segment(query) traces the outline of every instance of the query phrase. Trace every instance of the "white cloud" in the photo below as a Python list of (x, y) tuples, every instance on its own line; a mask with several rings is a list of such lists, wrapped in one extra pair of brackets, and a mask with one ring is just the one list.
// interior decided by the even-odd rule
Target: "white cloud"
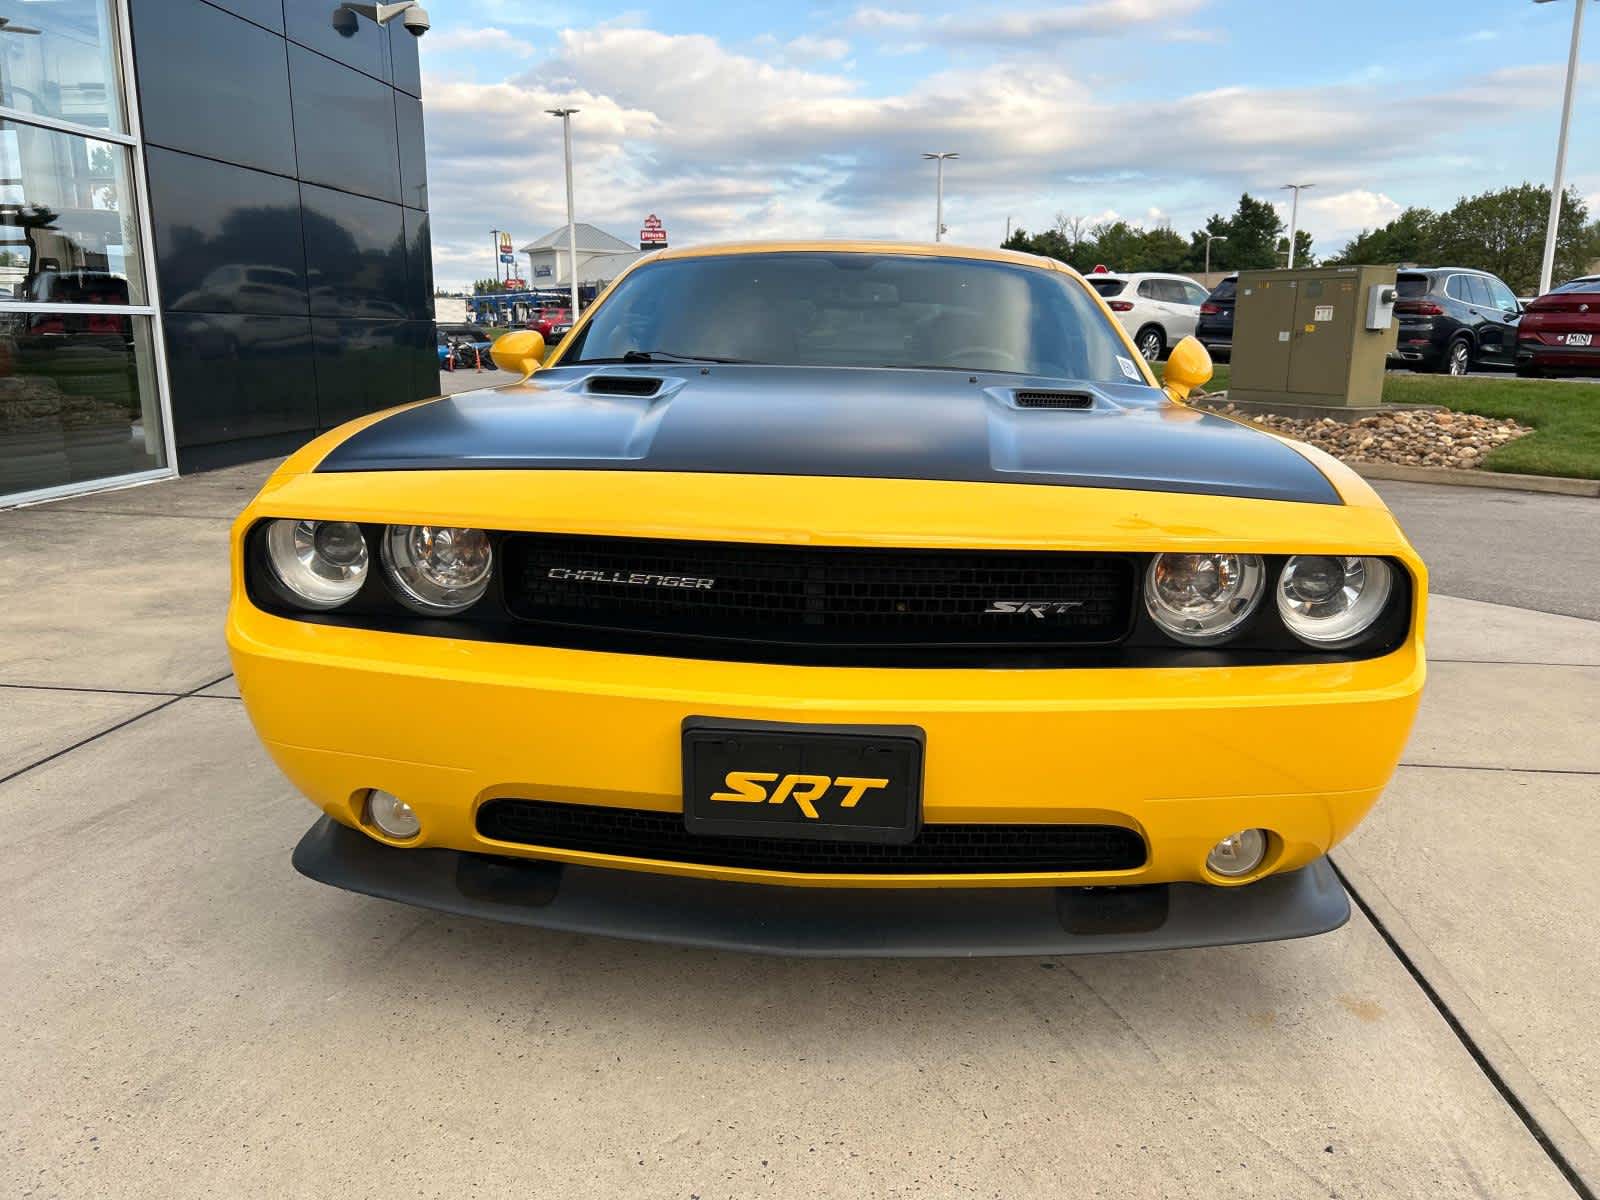
[(827, 38), (801, 34), (784, 44), (784, 58), (795, 61), (824, 61), (835, 62), (846, 58), (850, 51), (850, 44), (842, 38)]
[(882, 31), (911, 32), (921, 27), (924, 19), (920, 13), (871, 7), (862, 7), (855, 10), (845, 22), (847, 28), (863, 31)]
[(505, 29), (491, 26), (477, 27), (455, 27), (439, 31), (429, 38), (428, 47), (430, 54), (442, 51), (469, 50), (508, 52), (521, 57), (526, 57), (536, 53), (535, 47), (522, 35), (509, 32)]
[[(611, 26), (559, 32), (554, 50), (519, 76), (497, 83), (433, 79), (425, 81), (436, 276), (455, 283), (482, 273), (486, 230), (509, 225), (520, 240), (531, 239), (565, 220), (560, 128), (543, 110), (564, 103), (582, 110), (573, 122), (579, 216), (628, 237), (646, 212), (659, 212), (677, 243), (732, 237), (840, 235), (924, 237), (931, 222), (932, 168), (917, 156), (935, 148), (961, 152), (946, 174), (947, 217), (955, 236), (997, 242), (1008, 213), (1029, 229), (1047, 225), (1055, 211), (1144, 213), (1145, 224), (1168, 218), (1183, 233), (1246, 191), (1277, 198), (1276, 186), (1289, 178), (1317, 181), (1300, 212), (1322, 250), (1399, 212), (1398, 184), (1446, 161), (1442, 150), (1422, 153), (1396, 142), (1394, 113), (1422, 92), (1347, 83), (1294, 87), (1235, 86), (1185, 94), (1177, 85), (1162, 99), (1126, 99), (1075, 73), (1071, 61), (1020, 54), (922, 77), (902, 88), (869, 94), (824, 37), (803, 44), (822, 53), (806, 66), (790, 61), (792, 41), (735, 52), (714, 37)], [(1493, 123), (1549, 103), (1552, 67), (1507, 67), (1432, 94), (1430, 142), (1445, 146), (1452, 131), (1480, 138)], [(1049, 11), (1082, 21), (1155, 12), (1156, 0), (1102, 0)], [(858, 9), (851, 19), (903, 32), (907, 27), (894, 10)]]

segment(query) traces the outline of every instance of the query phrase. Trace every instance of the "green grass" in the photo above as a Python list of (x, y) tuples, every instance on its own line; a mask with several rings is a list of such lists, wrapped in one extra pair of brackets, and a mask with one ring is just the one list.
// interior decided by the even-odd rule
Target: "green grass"
[[(1388, 403), (1438, 406), (1495, 418), (1512, 418), (1535, 429), (1534, 433), (1491, 452), (1485, 459), (1484, 468), (1499, 472), (1580, 478), (1600, 478), (1600, 383), (1524, 380), (1508, 375), (1479, 375), (1461, 379), (1407, 372), (1387, 373), (1382, 398)], [(1219, 363), (1206, 391), (1219, 391), (1230, 387), (1230, 364)], [(1165, 364), (1157, 364), (1158, 378)]]

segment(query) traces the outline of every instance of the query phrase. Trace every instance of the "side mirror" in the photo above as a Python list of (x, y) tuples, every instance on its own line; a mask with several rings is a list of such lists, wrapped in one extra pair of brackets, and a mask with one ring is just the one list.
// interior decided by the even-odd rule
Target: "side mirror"
[[(542, 365), (545, 352), (545, 340), (537, 330), (519, 330), (502, 335), (493, 342), (490, 355), (498, 368), (520, 374), (524, 381)], [(1209, 358), (1207, 375), (1209, 379)]]
[(1211, 380), (1213, 373), (1213, 365), (1209, 352), (1193, 335), (1184, 337), (1169, 354), (1165, 370), (1165, 392), (1175, 402), (1183, 402), (1193, 390)]

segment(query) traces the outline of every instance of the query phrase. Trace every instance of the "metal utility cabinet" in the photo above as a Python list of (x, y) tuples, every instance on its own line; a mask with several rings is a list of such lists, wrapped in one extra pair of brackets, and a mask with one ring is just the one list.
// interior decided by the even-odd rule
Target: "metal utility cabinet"
[(1397, 327), (1392, 315), (1397, 271), (1392, 265), (1352, 267), (1241, 271), (1238, 278), (1229, 399), (1241, 408), (1272, 411), (1294, 416), (1332, 416), (1352, 419), (1380, 407), (1386, 361), (1396, 348)]

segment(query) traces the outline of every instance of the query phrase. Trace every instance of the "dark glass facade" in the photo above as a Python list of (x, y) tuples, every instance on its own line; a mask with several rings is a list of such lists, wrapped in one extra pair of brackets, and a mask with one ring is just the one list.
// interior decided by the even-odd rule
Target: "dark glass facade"
[(437, 368), (431, 312), (431, 267), (417, 41), (397, 19), (381, 27), (366, 18), (334, 24), (336, 0), (131, 0), (131, 26), (178, 469), (204, 469), (287, 451), (345, 419), (437, 392)]

